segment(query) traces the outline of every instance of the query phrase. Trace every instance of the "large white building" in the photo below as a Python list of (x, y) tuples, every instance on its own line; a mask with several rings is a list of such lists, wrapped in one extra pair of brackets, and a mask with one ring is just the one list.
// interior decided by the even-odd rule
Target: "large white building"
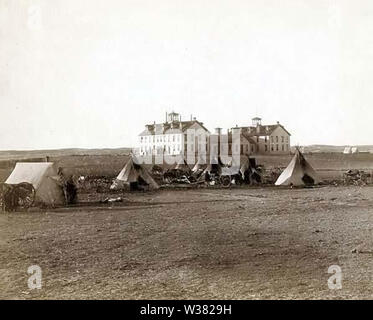
[[(222, 134), (222, 129), (217, 128), (215, 134), (211, 134), (204, 126), (203, 123), (191, 117), (190, 121), (182, 121), (181, 116), (177, 113), (173, 112), (167, 115), (165, 123), (156, 123), (145, 125), (146, 129), (139, 135), (139, 140), (138, 151), (140, 155), (177, 155), (182, 154), (191, 159), (191, 155), (204, 154), (218, 154), (222, 153), (232, 155), (232, 153), (244, 155), (259, 154), (285, 154), (290, 153), (290, 140), (291, 134), (279, 123), (272, 125), (262, 125), (260, 118), (252, 118), (252, 126), (235, 127), (228, 130), (227, 134)], [(236, 129), (239, 133), (239, 143), (232, 143), (233, 133)], [(232, 150), (233, 147), (237, 149)]]
[(204, 126), (203, 123), (191, 117), (191, 120), (182, 122), (181, 117), (178, 113), (173, 112), (167, 115), (166, 116), (166, 122), (160, 123), (147, 124), (145, 129), (139, 136), (139, 148), (138, 150), (140, 155), (177, 155), (182, 154), (186, 155), (190, 153), (195, 154), (197, 150), (201, 150), (201, 148), (207, 148), (209, 132)]

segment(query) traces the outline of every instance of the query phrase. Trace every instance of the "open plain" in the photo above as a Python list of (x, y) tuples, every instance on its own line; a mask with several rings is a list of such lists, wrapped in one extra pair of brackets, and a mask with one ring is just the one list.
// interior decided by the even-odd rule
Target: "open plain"
[[(139, 192), (115, 194), (125, 198), (122, 203), (102, 204), (97, 202), (110, 194), (79, 194), (80, 204), (76, 206), (46, 210), (34, 209), (30, 212), (0, 213), (0, 298), (5, 299), (177, 299), (286, 299), (373, 298), (373, 187), (341, 187), (324, 186), (310, 189), (294, 189), (269, 187), (259, 188), (247, 187), (227, 189), (210, 188), (161, 190), (148, 193)], [(38, 264), (42, 270), (42, 290), (29, 290), (27, 286), (27, 267)], [(327, 284), (328, 268), (333, 265), (340, 266), (343, 273), (342, 290), (330, 290)]]

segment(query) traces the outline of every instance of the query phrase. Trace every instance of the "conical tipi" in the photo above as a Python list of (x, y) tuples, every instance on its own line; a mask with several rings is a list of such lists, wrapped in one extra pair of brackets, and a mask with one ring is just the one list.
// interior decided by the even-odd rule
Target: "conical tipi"
[(296, 153), (292, 160), (286, 169), (285, 169), (276, 182), (275, 185), (280, 185), (287, 186), (291, 185), (296, 186), (312, 185), (320, 183), (320, 180), (315, 171), (312, 167), (306, 160), (298, 148)]
[(159, 187), (146, 168), (139, 164), (139, 163), (135, 156), (131, 153), (130, 158), (115, 180), (110, 189), (117, 189), (122, 187), (125, 185), (130, 185), (133, 183), (137, 183), (141, 185), (147, 185), (153, 189), (158, 189)]

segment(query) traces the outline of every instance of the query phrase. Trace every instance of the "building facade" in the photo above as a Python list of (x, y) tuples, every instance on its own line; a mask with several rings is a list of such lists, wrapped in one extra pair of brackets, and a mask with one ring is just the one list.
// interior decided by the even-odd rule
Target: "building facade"
[(262, 125), (261, 118), (256, 117), (252, 119), (252, 125), (245, 127), (235, 127), (230, 130), (239, 130), (241, 134), (245, 139), (241, 139), (241, 147), (240, 154), (285, 154), (290, 153), (290, 141), (291, 135), (285, 128), (285, 127), (278, 122), (274, 125)]
[(163, 123), (158, 123), (148, 124), (143, 132), (139, 136), (139, 144), (138, 151), (140, 155), (165, 155), (194, 154), (198, 151), (207, 150), (208, 137), (210, 133), (204, 126), (203, 123), (192, 117), (190, 121), (182, 121), (180, 114), (173, 112), (166, 115), (166, 121)]
[[(224, 135), (221, 128), (216, 128), (213, 135), (204, 127), (203, 123), (191, 117), (190, 121), (182, 121), (180, 114), (171, 111), (170, 115), (166, 113), (166, 121), (162, 123), (155, 123), (146, 125), (144, 130), (139, 136), (138, 154), (143, 155), (178, 155), (182, 154), (189, 157), (203, 153), (207, 155), (212, 154), (218, 154), (222, 153), (232, 155), (232, 153), (244, 155), (265, 154), (285, 154), (290, 153), (290, 140), (291, 134), (278, 122), (274, 125), (262, 125), (261, 118), (253, 118), (251, 126), (238, 127), (238, 126), (228, 129)], [(239, 143), (232, 141), (239, 136)]]

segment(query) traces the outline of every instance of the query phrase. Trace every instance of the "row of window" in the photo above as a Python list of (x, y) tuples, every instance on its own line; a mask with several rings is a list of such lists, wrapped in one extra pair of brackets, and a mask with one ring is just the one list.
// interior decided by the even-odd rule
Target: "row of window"
[[(181, 136), (180, 134), (173, 135), (169, 134), (170, 135), (150, 136), (142, 136), (140, 137), (140, 141), (141, 143), (145, 143), (150, 142), (148, 143), (161, 142), (176, 142), (174, 141), (180, 142)], [(196, 136), (199, 142), (202, 142), (203, 137), (205, 137), (205, 140), (208, 141), (208, 140), (207, 136), (201, 135)], [(193, 141), (195, 137), (193, 133), (190, 137)], [(187, 141), (187, 134), (184, 134), (184, 140)]]
[[(289, 151), (290, 149), (289, 150), (289, 145), (287, 144), (283, 144), (281, 145), (277, 144), (275, 145), (271, 145), (270, 147), (272, 152), (276, 151), (276, 152), (280, 151), (284, 152), (285, 151)], [(269, 145), (265, 145), (265, 152), (268, 152), (269, 147), (267, 146)]]
[(162, 136), (144, 136), (140, 137), (140, 142), (142, 143), (153, 142), (176, 142), (174, 141), (180, 142), (180, 135), (166, 135)]
[[(180, 135), (166, 135), (162, 136), (142, 136), (140, 139), (141, 143), (146, 142), (144, 143), (151, 142), (177, 142), (175, 141), (180, 142)], [(289, 143), (289, 137), (287, 136), (270, 136), (270, 140), (271, 143), (278, 143), (281, 139), (281, 143)], [(198, 137), (198, 141), (201, 142), (202, 137), (200, 134)], [(268, 142), (269, 138), (269, 137), (265, 136), (265, 142)], [(185, 141), (187, 141), (187, 136), (185, 133)], [(259, 142), (259, 135), (257, 138), (257, 142)], [(192, 135), (192, 139), (194, 138)], [(206, 140), (207, 142), (207, 137)]]
[[(141, 147), (140, 150), (141, 153), (145, 153), (148, 154), (153, 152), (153, 150), (157, 150), (157, 154), (162, 152), (162, 148), (157, 148), (154, 146), (152, 147)], [(175, 145), (173, 146), (163, 147), (163, 152), (169, 152), (167, 153), (176, 152), (180, 152), (181, 150), (180, 145)]]
[[(264, 140), (266, 141), (264, 142), (268, 142), (270, 140), (271, 143), (279, 143), (281, 139), (281, 143), (289, 143), (289, 137), (287, 136), (265, 136)], [(257, 140), (259, 143), (259, 137), (258, 135)]]

